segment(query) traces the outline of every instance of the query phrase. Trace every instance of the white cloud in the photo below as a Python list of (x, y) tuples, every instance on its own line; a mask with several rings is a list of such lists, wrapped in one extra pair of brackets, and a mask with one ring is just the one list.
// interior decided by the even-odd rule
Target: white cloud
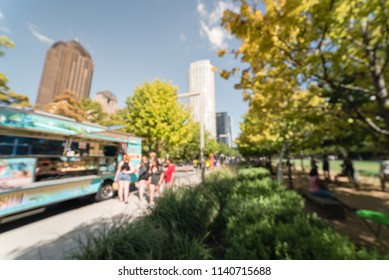
[(0, 20), (1, 20), (5, 19), (4, 15), (0, 10)]
[(201, 34), (205, 33), (213, 47), (215, 49), (227, 47), (226, 39), (229, 38), (229, 34), (227, 34), (223, 28), (219, 26), (215, 27), (211, 27), (206, 25), (202, 20), (201, 22)]
[(200, 2), (199, 1), (197, 8), (197, 10), (200, 16), (203, 17), (207, 16), (208, 13), (207, 12), (204, 4)]
[(181, 42), (185, 42), (187, 39), (186, 35), (182, 33), (181, 33), (179, 38)]
[(40, 42), (44, 43), (53, 44), (54, 42), (54, 40), (43, 34), (38, 31), (38, 27), (36, 25), (29, 23), (27, 25), (29, 30), (30, 30), (33, 36), (37, 38)]
[(212, 11), (208, 12), (203, 2), (199, 2), (197, 6), (197, 11), (200, 17), (200, 36), (207, 37), (211, 44), (213, 49), (226, 48), (228, 45), (226, 41), (232, 37), (225, 29), (221, 27), (221, 21), (224, 11), (228, 9), (238, 13), (239, 9), (231, 2), (227, 0), (221, 0), (216, 3)]
[(9, 28), (2, 26), (0, 28), (1, 33), (2, 32), (7, 33), (11, 33), (11, 30)]

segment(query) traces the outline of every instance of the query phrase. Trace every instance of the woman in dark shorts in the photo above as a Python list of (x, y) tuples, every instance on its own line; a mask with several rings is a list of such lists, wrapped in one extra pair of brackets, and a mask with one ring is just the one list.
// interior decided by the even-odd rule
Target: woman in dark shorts
[(126, 154), (124, 155), (123, 156), (123, 160), (119, 163), (117, 171), (115, 177), (115, 181), (118, 181), (118, 194), (119, 202), (123, 202), (127, 204), (128, 202), (129, 188), (131, 180), (131, 176), (135, 171), (135, 170), (130, 160), (130, 157)]
[(162, 169), (159, 165), (157, 160), (153, 160), (151, 163), (150, 169), (149, 173), (150, 173), (149, 181), (150, 193), (150, 207), (153, 207), (155, 203), (154, 202), (154, 194), (156, 188), (159, 196), (161, 195), (160, 188), (164, 178), (164, 174)]

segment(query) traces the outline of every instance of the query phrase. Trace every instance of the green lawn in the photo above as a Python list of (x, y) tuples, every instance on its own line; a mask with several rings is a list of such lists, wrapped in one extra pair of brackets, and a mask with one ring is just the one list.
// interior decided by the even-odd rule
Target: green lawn
[[(353, 160), (354, 166), (354, 167), (360, 175), (377, 176), (378, 176), (379, 173), (380, 163), (379, 161), (363, 161), (355, 160), (354, 162)], [(331, 160), (330, 163), (330, 169), (331, 175), (336, 173), (340, 173), (341, 171), (341, 165), (343, 161), (341, 160)], [(303, 162), (305, 168), (308, 169), (310, 168), (310, 160), (306, 158)], [(301, 165), (301, 161), (297, 159), (293, 160), (292, 160), (295, 164), (296, 168), (299, 168)], [(321, 161), (317, 161), (317, 163), (319, 167), (319, 172), (322, 171), (322, 163)]]

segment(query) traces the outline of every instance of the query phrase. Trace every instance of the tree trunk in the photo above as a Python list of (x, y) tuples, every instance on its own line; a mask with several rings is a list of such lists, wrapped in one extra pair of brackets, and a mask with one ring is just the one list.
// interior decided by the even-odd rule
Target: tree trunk
[(302, 172), (305, 172), (304, 161), (303, 163), (304, 155), (302, 151), (300, 151), (300, 161)]
[(379, 65), (377, 54), (375, 50), (370, 50), (368, 54), (369, 54), (369, 63), (371, 67), (371, 75), (373, 80), (376, 93), (375, 95), (376, 99), (376, 103), (378, 108), (378, 112), (384, 120), (386, 130), (389, 131), (389, 96), (384, 75), (384, 72)]
[(284, 184), (283, 173), (282, 167), (282, 163), (286, 147), (287, 143), (285, 140), (284, 142), (280, 153), (278, 166), (277, 169), (277, 177), (278, 181), (279, 181)]
[(272, 162), (272, 160), (271, 155), (268, 155), (268, 160), (267, 167), (269, 171), (271, 176), (273, 175)]
[(290, 153), (289, 146), (290, 148), (289, 142), (287, 142), (286, 151), (287, 162), (288, 172), (288, 188), (290, 189), (294, 189), (294, 187), (292, 177), (292, 172), (290, 158)]

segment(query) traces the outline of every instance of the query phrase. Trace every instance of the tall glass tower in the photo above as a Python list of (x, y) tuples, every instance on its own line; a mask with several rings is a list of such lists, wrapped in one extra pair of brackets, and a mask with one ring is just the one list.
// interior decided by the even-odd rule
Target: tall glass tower
[[(201, 103), (200, 96), (193, 96), (189, 98), (189, 104), (191, 108), (192, 112), (192, 116), (195, 121), (200, 122), (201, 110), (204, 114), (204, 119), (205, 129), (211, 133), (212, 137), (216, 139), (216, 125), (215, 102), (215, 76), (213, 68), (209, 60), (201, 60), (190, 63), (188, 74), (189, 80), (188, 92), (200, 92), (203, 99)], [(201, 108), (201, 104), (205, 105), (202, 111)]]

